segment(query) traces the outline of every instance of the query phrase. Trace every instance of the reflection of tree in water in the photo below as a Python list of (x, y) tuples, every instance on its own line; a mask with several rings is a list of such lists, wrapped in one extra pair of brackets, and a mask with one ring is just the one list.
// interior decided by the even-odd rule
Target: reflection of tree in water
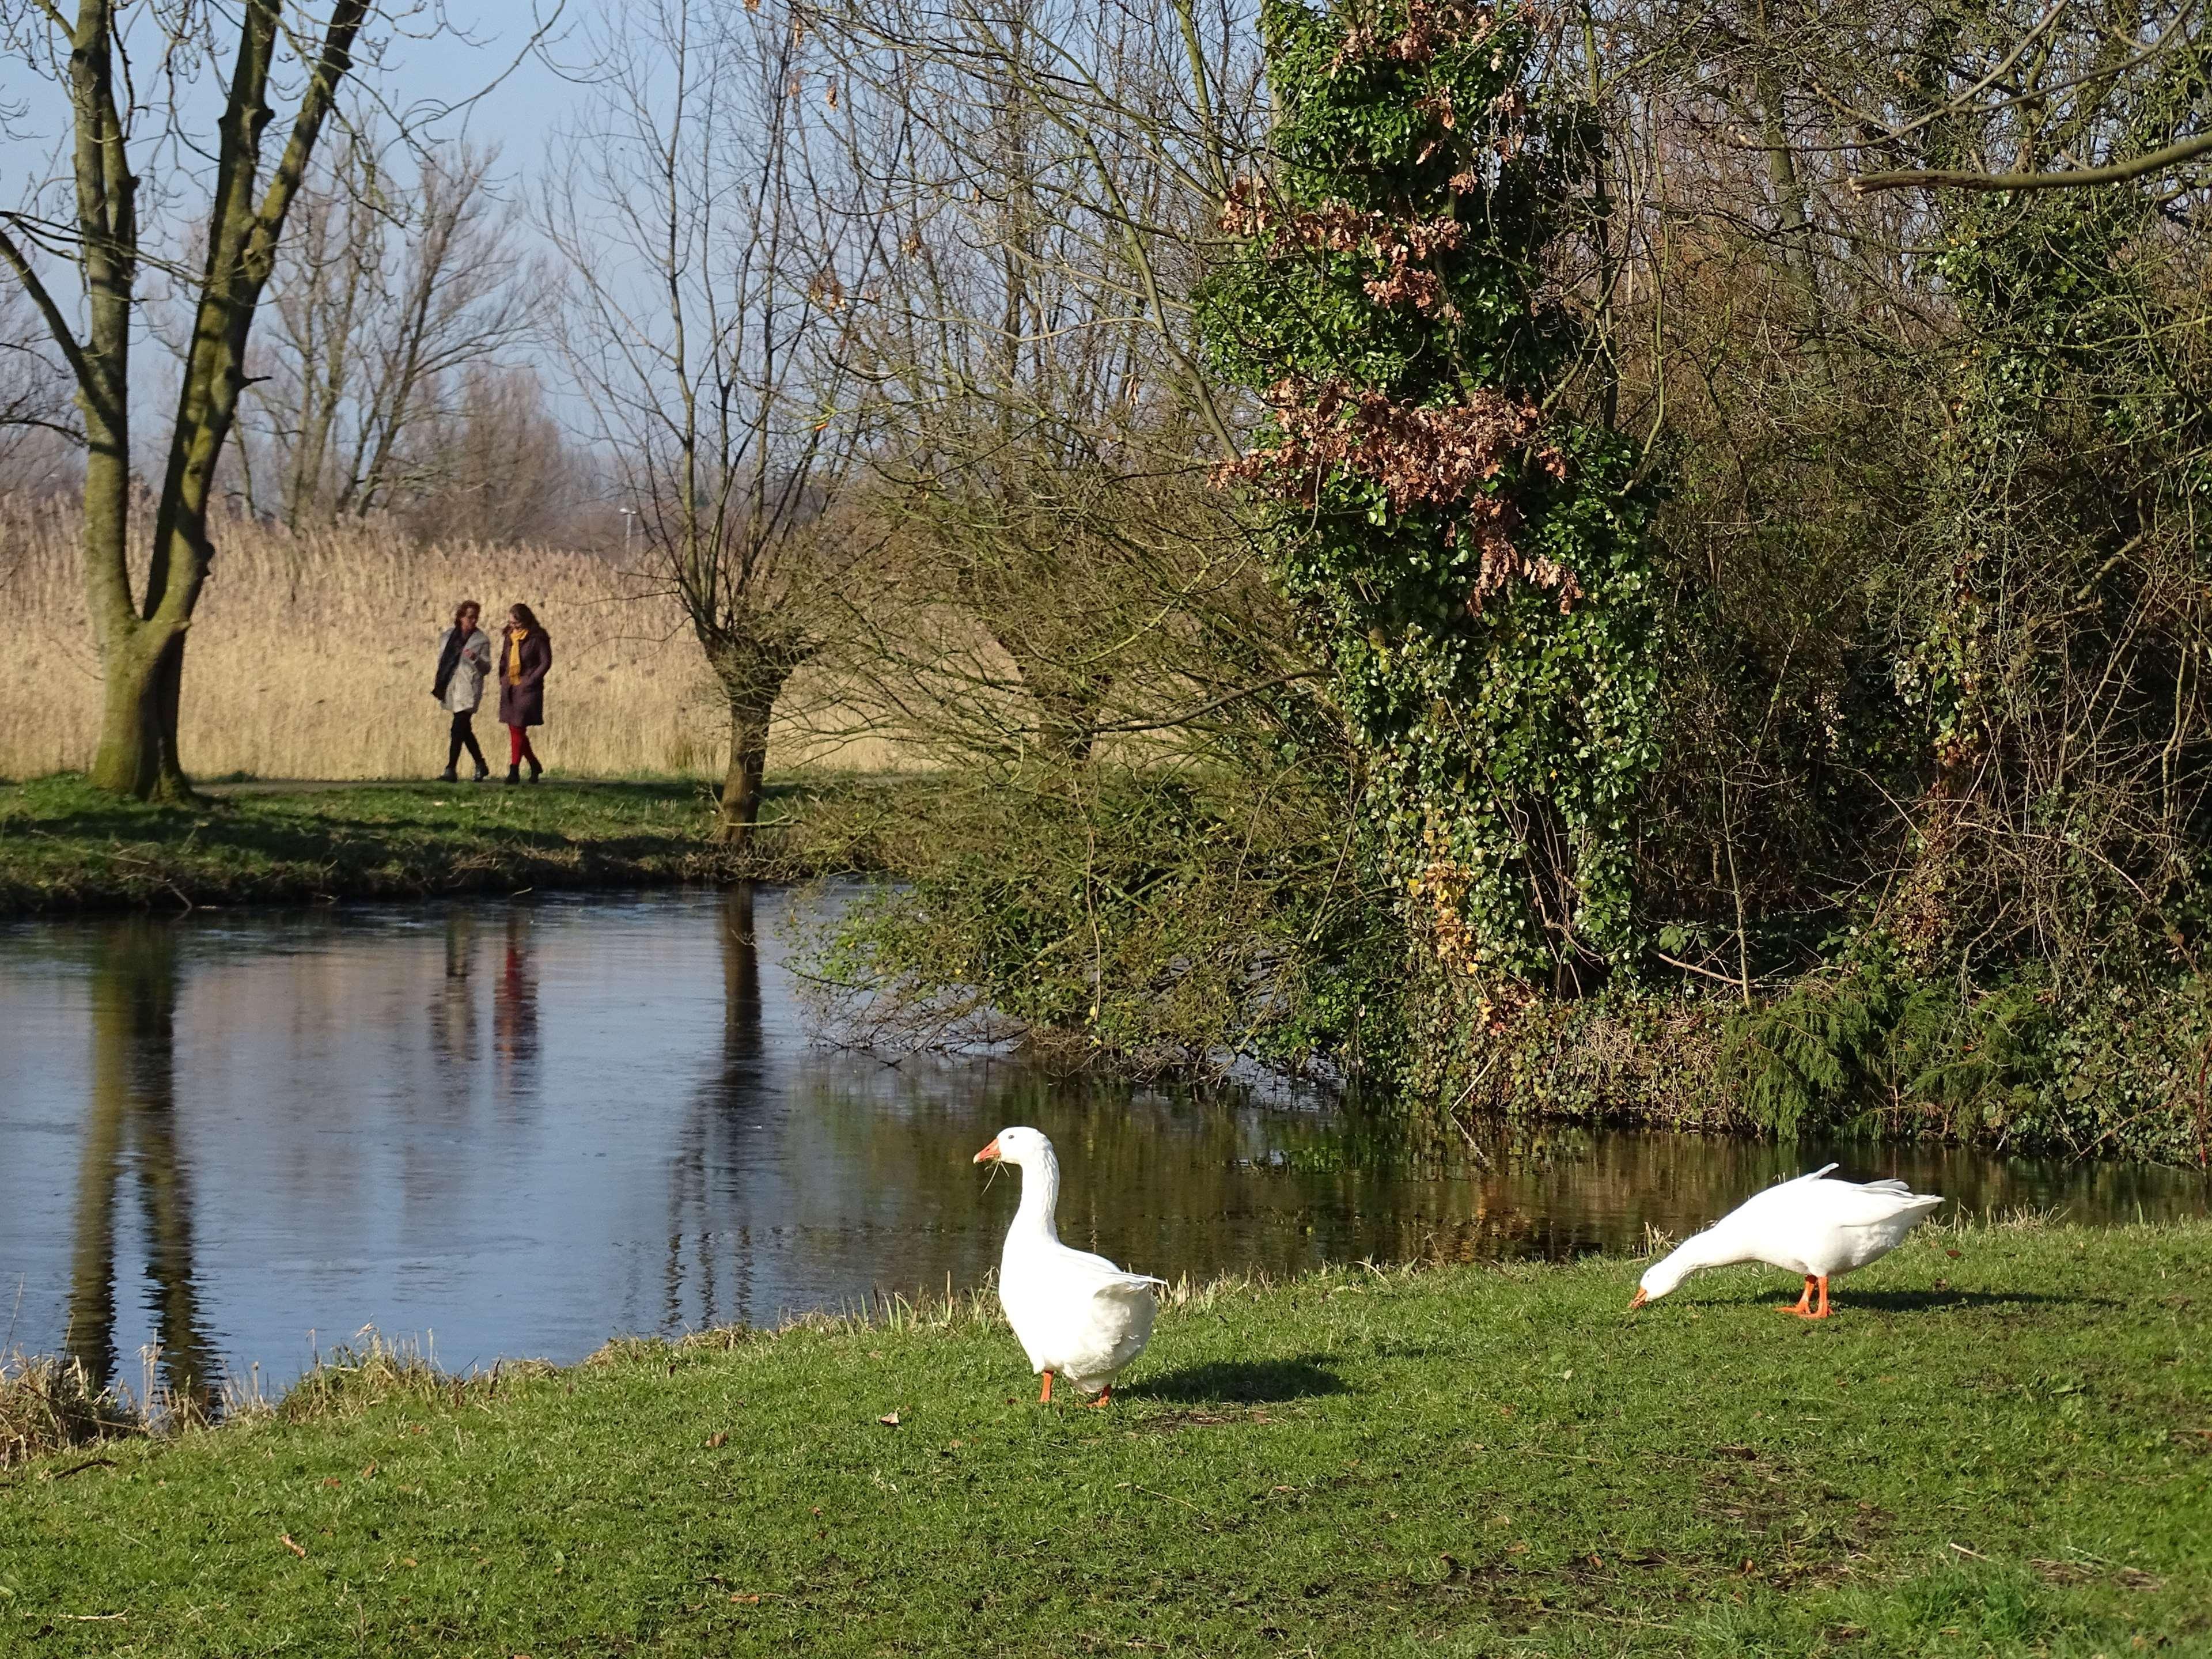
[(664, 1291), (665, 1326), (672, 1329), (686, 1323), (684, 1247), (687, 1237), (697, 1238), (697, 1318), (710, 1323), (744, 1307), (750, 1287), (749, 1263), (741, 1247), (736, 1255), (729, 1308), (722, 1304), (718, 1243), (712, 1236), (714, 1181), (734, 1164), (738, 1143), (759, 1109), (765, 1073), (762, 992), (753, 887), (744, 883), (724, 892), (715, 921), (723, 979), (723, 1030), (717, 1070), (697, 1087), (671, 1163), (669, 1228)]
[(539, 1054), (537, 976), (532, 952), (531, 915), (519, 904), (507, 908), (501, 969), (494, 989), (494, 1045), (497, 1065), (496, 1092), (502, 1103), (514, 1105), (537, 1092)]
[(154, 1318), (162, 1382), (178, 1397), (204, 1407), (212, 1396), (215, 1357), (199, 1326), (188, 1176), (179, 1153), (175, 1121), (175, 1017), (178, 988), (176, 933), (167, 923), (134, 920), (100, 925), (94, 934), (89, 972), (92, 1047), (90, 1081), (73, 1252), (67, 1350), (102, 1387), (116, 1376), (116, 1261), (118, 1191), (127, 1163), (134, 1173), (147, 1237)]
[(470, 1069), (476, 1056), (477, 1012), (471, 973), (475, 953), (477, 913), (473, 905), (453, 905), (445, 916), (444, 969), (441, 982), (431, 996), (428, 1011), (430, 1042), (457, 1092), (465, 1093), (470, 1085)]

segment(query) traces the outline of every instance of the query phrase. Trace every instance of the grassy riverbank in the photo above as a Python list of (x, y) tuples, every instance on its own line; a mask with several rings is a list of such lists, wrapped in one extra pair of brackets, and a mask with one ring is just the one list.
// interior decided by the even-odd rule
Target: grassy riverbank
[(785, 879), (880, 865), (887, 833), (903, 819), (900, 794), (917, 784), (836, 776), (785, 781), (771, 786), (757, 845), (743, 855), (708, 843), (713, 804), (702, 785), (686, 781), (544, 781), (535, 787), (401, 782), (214, 793), (187, 808), (155, 806), (115, 798), (64, 775), (0, 789), (0, 914), (416, 896), (534, 887), (629, 886), (742, 878)]
[(1329, 1274), (1272, 1289), (1217, 1288), (1170, 1310), (1125, 1395), (1105, 1411), (1037, 1407), (1011, 1335), (974, 1314), (616, 1348), (580, 1369), (457, 1388), (329, 1377), (265, 1422), (46, 1459), (0, 1490), (0, 1650), (49, 1654), (2110, 1654), (2212, 1651), (2212, 1224), (2104, 1231), (1998, 1228), (1927, 1234), (1849, 1285), (1838, 1320), (1814, 1327), (1777, 1316), (1778, 1277), (1720, 1273), (1632, 1318), (1632, 1263)]

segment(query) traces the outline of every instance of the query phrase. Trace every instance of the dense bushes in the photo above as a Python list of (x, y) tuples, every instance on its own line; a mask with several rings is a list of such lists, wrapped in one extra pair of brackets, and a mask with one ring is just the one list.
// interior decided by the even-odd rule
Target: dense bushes
[(1768, 1136), (1935, 1139), (2047, 1157), (2126, 1157), (2203, 1168), (2212, 1158), (2212, 1109), (2204, 1064), (2212, 1032), (2212, 988), (2199, 979), (2148, 997), (2107, 988), (2069, 995), (2027, 978), (1962, 994), (1957, 984), (1900, 977), (1893, 961), (1818, 972), (1747, 1009), (1727, 994), (1643, 991), (1533, 1004), (1500, 1028), (1470, 1029), (1447, 1020), (1429, 1029), (1410, 1079), (1420, 1100), (1442, 1102), (1463, 1115), (1735, 1132)]
[(947, 792), (907, 826), (912, 883), (883, 889), (841, 911), (815, 964), (840, 1023), (890, 1046), (955, 1044), (1017, 1033), (1073, 1064), (1106, 1064), (1133, 1073), (1218, 1075), (1244, 1061), (1296, 1073), (1396, 1074), (1402, 1023), (1396, 1006), (1406, 950), (1389, 909), (1352, 878), (1341, 803), (1315, 793), (1295, 770), (1255, 790), (1249, 777), (1193, 773), (1164, 777), (1098, 768), (1079, 781), (1049, 771), (995, 780), (988, 788)]
[[(1274, 0), (1263, 9), (1270, 122), (1265, 152), (1220, 190), (1221, 246), (1190, 246), (1192, 317), (1242, 445), (1216, 459), (1284, 603), (1240, 612), (1239, 645), (1312, 684), (1297, 744), (1273, 746), (1260, 720), (1231, 748), (1063, 768), (998, 810), (998, 858), (949, 858), (868, 920), (850, 982), (926, 1002), (957, 962), (962, 992), (1123, 1063), (1316, 1062), (1387, 1081), (1414, 1110), (1941, 1138), (2043, 1151), (2200, 1162), (2210, 1154), (2204, 946), (2212, 911), (2212, 570), (2199, 525), (2212, 483), (2212, 383), (2197, 184), (2153, 175), (2096, 190), (1862, 198), (1840, 187), (1855, 146), (1899, 164), (2144, 155), (2196, 128), (2212, 60), (2192, 42), (2117, 54), (2109, 19), (1990, 12), (1899, 35), (1842, 13), (1770, 36), (1764, 23), (1641, 13), (1576, 30), (1531, 9), (1363, 0), (1328, 12)], [(1981, 100), (2033, 30), (2048, 96)], [(1146, 610), (1190, 623), (1127, 629), (1128, 638), (1221, 639), (1179, 605), (1188, 583)], [(1209, 696), (1227, 679), (1185, 655), (1149, 684)]]

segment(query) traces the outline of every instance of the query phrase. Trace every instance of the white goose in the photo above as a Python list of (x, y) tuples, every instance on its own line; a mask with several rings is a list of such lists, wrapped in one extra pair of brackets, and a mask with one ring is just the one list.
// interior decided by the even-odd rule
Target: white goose
[(1902, 1181), (1888, 1180), (1862, 1184), (1824, 1178), (1838, 1165), (1831, 1164), (1814, 1172), (1778, 1183), (1756, 1194), (1717, 1223), (1689, 1238), (1644, 1273), (1631, 1310), (1672, 1292), (1691, 1273), (1709, 1267), (1758, 1261), (1804, 1277), (1800, 1301), (1780, 1310), (1809, 1320), (1830, 1317), (1828, 1279), (1869, 1264), (1893, 1250), (1916, 1224), (1944, 1201), (1940, 1196), (1916, 1194)]
[(1059, 1241), (1054, 1223), (1060, 1176), (1054, 1152), (1046, 1136), (1032, 1127), (1008, 1127), (975, 1156), (975, 1163), (1000, 1162), (1023, 1170), (1021, 1201), (1004, 1245), (998, 1289), (1002, 1307), (1034, 1370), (1043, 1376), (1040, 1403), (1049, 1403), (1055, 1373), (1104, 1404), (1114, 1380), (1146, 1346), (1157, 1314), (1153, 1288), (1164, 1280), (1124, 1272), (1101, 1255), (1069, 1249)]

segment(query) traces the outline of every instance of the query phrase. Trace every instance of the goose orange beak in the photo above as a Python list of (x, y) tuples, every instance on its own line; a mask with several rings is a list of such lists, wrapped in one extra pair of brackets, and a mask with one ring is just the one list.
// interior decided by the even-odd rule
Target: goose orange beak
[(1647, 1293), (1639, 1287), (1629, 1307), (1629, 1311), (1634, 1311), (1645, 1304), (1648, 1299)]
[(1001, 1157), (995, 1137), (993, 1141), (988, 1145), (976, 1154), (972, 1161), (976, 1164), (998, 1160)]

